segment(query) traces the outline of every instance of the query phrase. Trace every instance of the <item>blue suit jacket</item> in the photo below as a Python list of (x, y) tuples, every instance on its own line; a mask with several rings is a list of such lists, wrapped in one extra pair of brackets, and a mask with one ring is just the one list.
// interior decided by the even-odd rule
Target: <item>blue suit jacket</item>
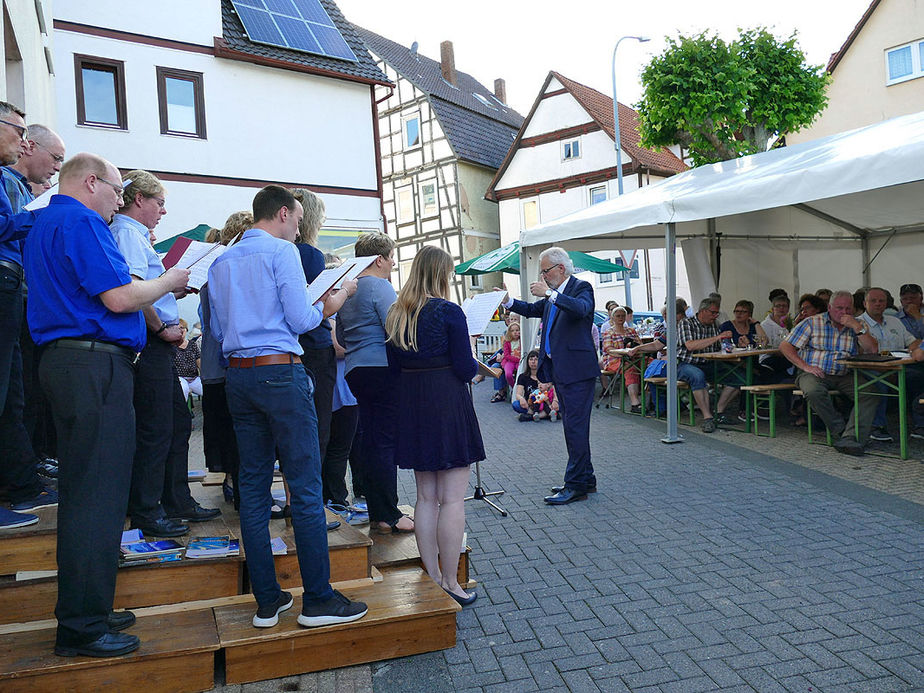
[[(564, 384), (598, 377), (600, 371), (596, 349), (592, 337), (592, 328), (595, 303), (593, 289), (589, 283), (578, 279), (572, 275), (559, 290), (555, 305), (557, 309), (555, 317), (550, 326), (548, 316), (551, 302), (544, 298), (532, 304), (515, 299), (510, 309), (526, 317), (541, 317), (543, 322), (543, 335), (541, 339), (538, 374), (543, 382), (552, 381)], [(550, 360), (545, 350), (545, 330), (549, 333)]]

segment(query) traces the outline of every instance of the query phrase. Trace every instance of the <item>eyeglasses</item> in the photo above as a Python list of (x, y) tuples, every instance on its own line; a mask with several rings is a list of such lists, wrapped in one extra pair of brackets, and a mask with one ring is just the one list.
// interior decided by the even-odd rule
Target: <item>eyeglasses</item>
[(540, 269), (540, 275), (544, 277), (545, 276), (550, 272), (557, 267), (561, 265), (561, 263), (558, 263), (546, 269)]
[(912, 293), (916, 293), (918, 294), (922, 293), (922, 289), (920, 285), (916, 284), (905, 284), (900, 287), (900, 294)]
[(721, 312), (718, 310), (713, 310), (711, 309), (707, 311), (707, 312), (713, 315), (717, 315)]
[(165, 199), (163, 198), (155, 197), (151, 197), (147, 199), (153, 199), (157, 204), (160, 209), (163, 209), (165, 206)]
[(38, 142), (31, 140), (33, 144), (39, 147), (47, 152), (52, 158), (56, 163), (60, 164), (65, 161), (65, 156), (61, 155), (54, 154), (50, 149)]
[(124, 187), (111, 182), (97, 175), (96, 179), (112, 187), (115, 192), (121, 196), (124, 192)]
[(0, 119), (0, 123), (6, 124), (13, 128), (19, 133), (21, 140), (26, 141), (28, 136), (28, 131), (27, 127), (19, 125), (15, 123), (6, 120)]

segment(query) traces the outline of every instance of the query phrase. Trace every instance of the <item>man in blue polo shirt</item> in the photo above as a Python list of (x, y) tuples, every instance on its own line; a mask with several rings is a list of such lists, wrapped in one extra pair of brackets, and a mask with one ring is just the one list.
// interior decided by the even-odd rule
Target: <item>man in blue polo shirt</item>
[(289, 487), (292, 520), (304, 593), (299, 624), (310, 627), (344, 623), (361, 618), (368, 611), (365, 603), (353, 602), (329, 586), (330, 568), (321, 483), (321, 464), (311, 381), (301, 364), (299, 336), (317, 327), (324, 318), (335, 313), (356, 289), (356, 281), (345, 281), (342, 289), (313, 305), (309, 302), (304, 271), (294, 241), (303, 212), (300, 204), (287, 189), (272, 184), (259, 192), (253, 200), (254, 228), (250, 229), (210, 267), (208, 278), (212, 333), (230, 364), (226, 372), (226, 393), (240, 452), (240, 513), (241, 531), (252, 588), (259, 608), (251, 621), (256, 628), (276, 626), (279, 613), (293, 606), (292, 594), (281, 590), (276, 577), (268, 527), (274, 463), (277, 449), (281, 468)]
[(59, 503), (57, 519), (58, 598), (55, 613), (58, 622), (55, 653), (62, 656), (116, 656), (133, 651), (140, 645), (137, 636), (116, 632), (135, 622), (131, 612), (112, 612), (121, 532), (126, 514), (134, 448), (133, 363), (145, 344), (146, 332), (141, 310), (168, 292), (185, 288), (190, 272), (175, 268), (150, 281), (133, 280), (107, 224), (121, 204), (122, 185), (119, 171), (109, 162), (93, 154), (81, 153), (66, 162), (60, 171), (59, 190), (33, 227), (25, 246), (25, 267), (29, 282), (28, 322), (35, 343), (44, 349), (39, 370), (40, 382), (49, 399), (59, 439)]
[[(36, 472), (34, 456), (25, 452), (27, 442), (22, 422), (23, 398), (22, 363), (19, 342), (23, 309), (23, 271), (20, 239), (27, 233), (35, 214), (14, 209), (7, 194), (0, 192), (0, 446), (0, 487), (6, 487), (5, 496), (17, 510), (27, 511), (53, 505), (58, 501), (55, 492), (45, 490)], [(24, 112), (11, 104), (0, 101), (0, 165), (15, 165), (28, 148)], [(14, 512), (0, 505), (0, 529), (29, 525), (38, 522), (37, 515)]]

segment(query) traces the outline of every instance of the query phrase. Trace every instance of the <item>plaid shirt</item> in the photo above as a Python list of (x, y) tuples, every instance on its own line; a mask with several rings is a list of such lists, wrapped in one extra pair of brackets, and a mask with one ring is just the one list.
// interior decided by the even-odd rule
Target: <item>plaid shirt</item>
[(846, 374), (847, 368), (840, 360), (858, 354), (857, 333), (851, 328), (839, 328), (830, 319), (829, 314), (825, 312), (807, 318), (798, 324), (786, 340), (799, 351), (799, 355), (807, 364), (818, 367), (827, 374), (833, 376)]
[(721, 342), (717, 340), (713, 343), (693, 353), (685, 347), (686, 342), (715, 337), (720, 333), (715, 323), (708, 325), (702, 323), (695, 314), (694, 316), (678, 322), (678, 348), (677, 353), (678, 361), (695, 365), (705, 364), (706, 360), (695, 356), (696, 353), (704, 353), (717, 352), (721, 350)]

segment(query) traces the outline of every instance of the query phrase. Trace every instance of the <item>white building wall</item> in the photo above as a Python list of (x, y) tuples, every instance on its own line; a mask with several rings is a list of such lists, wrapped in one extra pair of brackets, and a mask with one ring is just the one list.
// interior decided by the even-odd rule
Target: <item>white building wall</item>
[[(53, 58), (50, 66), (46, 55), (45, 46), (51, 47), (51, 17), (47, 3), (38, 3), (33, 0), (2, 0), (9, 20), (8, 24), (4, 15), (0, 15), (4, 39), (0, 44), (0, 50), (3, 54), (0, 63), (0, 100), (8, 101), (26, 110), (26, 123), (54, 124), (55, 119), (54, 76), (51, 70), (59, 68)], [(48, 33), (43, 34), (41, 30), (43, 26)]]
[[(212, 47), (215, 37), (222, 36), (221, 0), (158, 0), (154, 2), (143, 2), (120, 0), (53, 0), (53, 15), (58, 19), (82, 24), (135, 33), (145, 36), (168, 37), (173, 40)], [(23, 0), (31, 4), (33, 0)]]

